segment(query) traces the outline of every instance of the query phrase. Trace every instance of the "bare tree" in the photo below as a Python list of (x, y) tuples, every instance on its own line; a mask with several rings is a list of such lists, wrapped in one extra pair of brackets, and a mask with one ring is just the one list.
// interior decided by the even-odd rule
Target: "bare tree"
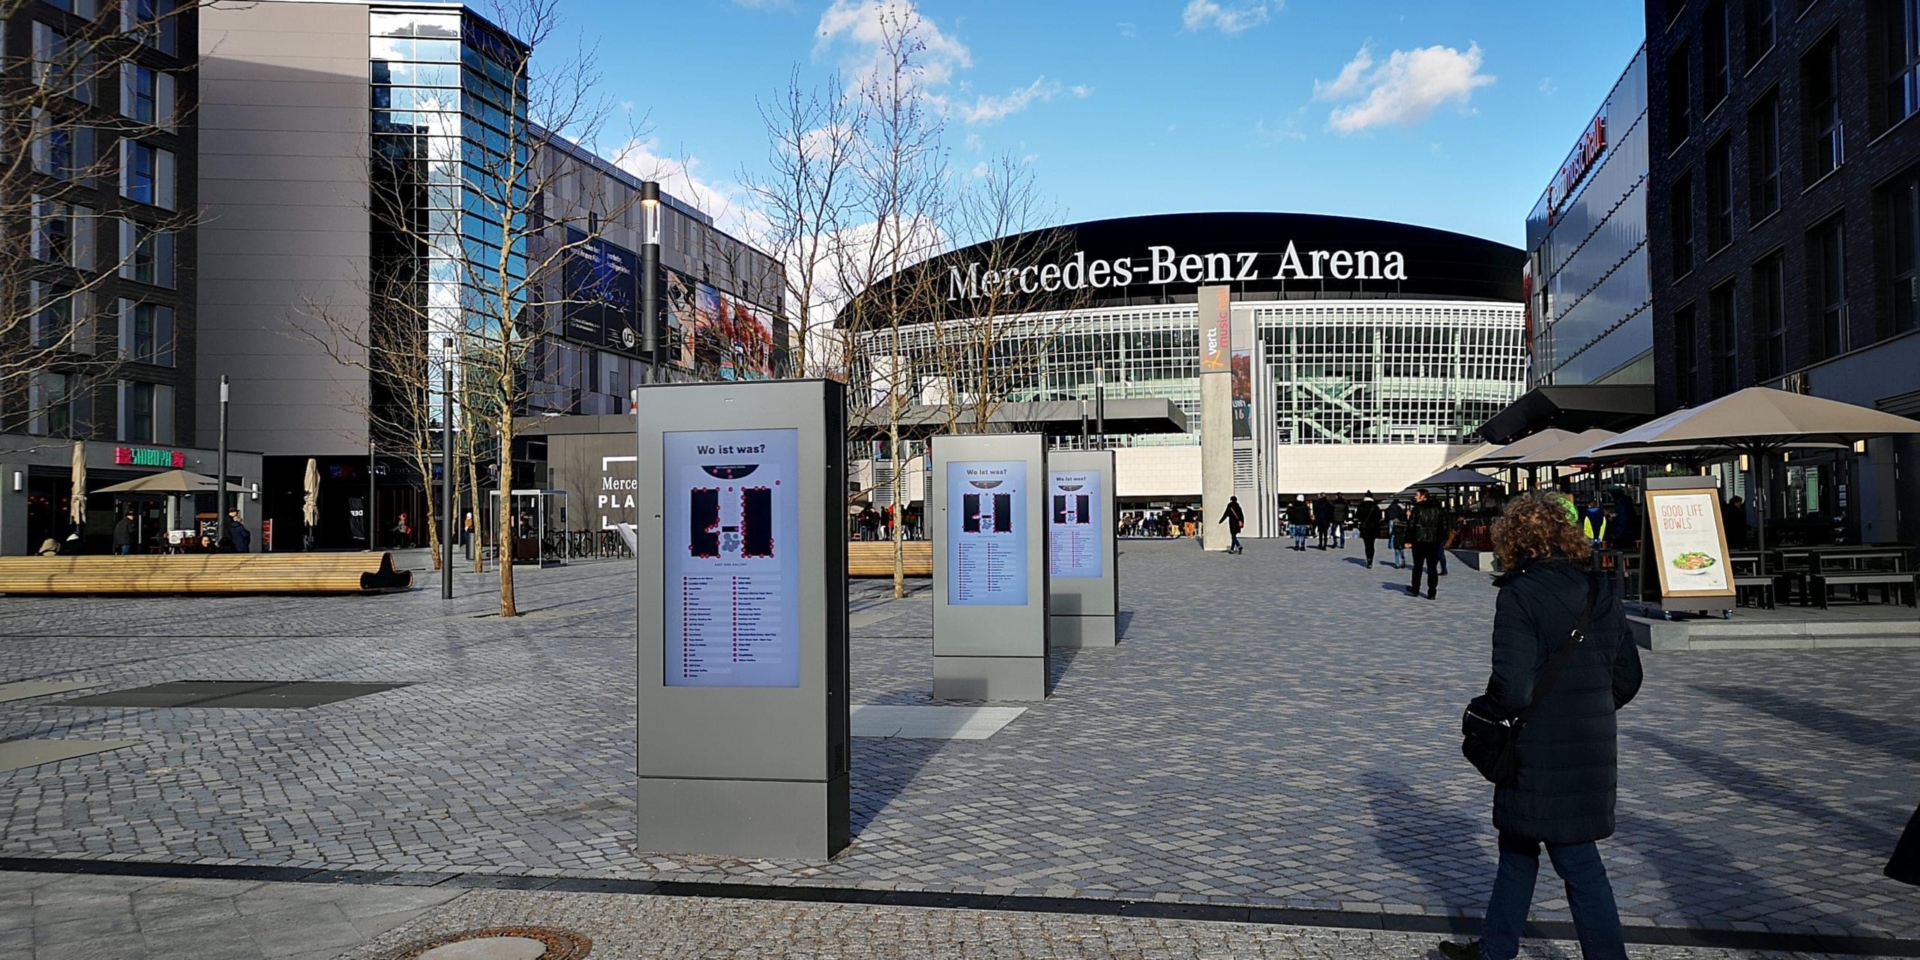
[(809, 353), (842, 290), (834, 280), (836, 249), (855, 201), (855, 164), (865, 126), (866, 98), (851, 96), (839, 74), (830, 75), (823, 88), (805, 89), (795, 66), (784, 89), (772, 100), (760, 102), (759, 111), (768, 139), (767, 173), (743, 176), (763, 225), (759, 239), (786, 269), (784, 297), (790, 332), (790, 372), (800, 377), (830, 372), (833, 358), (814, 357)]
[[(938, 252), (945, 243), (941, 227), (948, 205), (944, 118), (923, 90), (924, 23), (912, 6), (900, 5), (879, 11), (876, 66), (857, 82), (866, 121), (854, 168), (857, 181), (853, 209), (864, 225), (841, 233), (833, 248), (837, 277), (847, 290), (867, 290)], [(843, 325), (850, 366), (864, 369), (866, 379), (885, 391), (877, 411), (856, 403), (855, 417), (868, 420), (876, 414), (884, 420), (889, 450), (895, 597), (906, 596), (904, 568), (905, 452), (902, 419), (916, 392), (918, 379), (901, 348), (901, 327), (923, 315), (928, 305), (926, 284), (889, 283), (877, 297), (860, 296), (849, 302)]]
[(78, 2), (67, 12), (33, 0), (0, 0), (0, 21), (27, 26), (18, 13), (37, 11), (26, 45), (31, 57), (0, 79), (0, 235), (0, 433), (24, 432), (52, 437), (84, 437), (92, 432), (95, 396), (125, 362), (171, 363), (171, 345), (122, 279), (164, 287), (173, 285), (175, 239), (198, 215), (182, 201), (175, 181), (176, 135), (184, 116), (173, 91), (177, 74), (133, 68), (157, 55), (178, 52), (182, 22), (195, 11), (192, 2), (146, 14), (130, 3)]

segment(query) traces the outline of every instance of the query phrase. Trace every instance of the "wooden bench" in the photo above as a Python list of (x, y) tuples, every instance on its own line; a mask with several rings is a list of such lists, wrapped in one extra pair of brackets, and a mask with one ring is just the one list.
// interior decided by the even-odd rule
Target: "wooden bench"
[[(848, 575), (852, 577), (891, 577), (894, 571), (893, 546), (892, 541), (853, 541), (848, 543)], [(925, 540), (913, 540), (902, 543), (904, 574), (910, 577), (931, 577), (933, 562), (932, 543)]]
[(0, 594), (27, 595), (379, 593), (402, 591), (411, 588), (412, 571), (394, 569), (391, 553), (315, 553), (215, 554), (193, 555), (20, 557), (0, 559)]

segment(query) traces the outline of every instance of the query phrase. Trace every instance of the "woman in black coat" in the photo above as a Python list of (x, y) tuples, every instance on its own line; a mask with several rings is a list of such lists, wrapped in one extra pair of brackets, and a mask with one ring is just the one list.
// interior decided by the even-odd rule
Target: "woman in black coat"
[(1358, 534), (1364, 546), (1366, 568), (1372, 568), (1375, 558), (1375, 542), (1382, 534), (1382, 513), (1370, 490), (1361, 502), (1356, 512), (1356, 519)]
[[(1519, 937), (1531, 903), (1542, 843), (1565, 885), (1584, 960), (1625, 960), (1626, 954), (1615, 901), (1596, 843), (1612, 835), (1617, 778), (1616, 712), (1636, 695), (1643, 679), (1637, 649), (1629, 633), (1620, 597), (1609, 581), (1601, 579), (1590, 621), (1547, 695), (1536, 708), (1518, 738), (1516, 783), (1495, 790), (1493, 821), (1499, 833), (1499, 865), (1481, 941), (1471, 944), (1442, 943), (1440, 949), (1451, 960), (1510, 960), (1517, 955)], [(1592, 581), (1584, 563), (1591, 548), (1577, 525), (1578, 511), (1560, 494), (1535, 494), (1514, 499), (1493, 529), (1494, 547), (1508, 573), (1500, 576), (1493, 635), (1493, 668), (1485, 699), (1501, 716), (1513, 716), (1533, 703), (1536, 679), (1552, 652), (1571, 641)]]

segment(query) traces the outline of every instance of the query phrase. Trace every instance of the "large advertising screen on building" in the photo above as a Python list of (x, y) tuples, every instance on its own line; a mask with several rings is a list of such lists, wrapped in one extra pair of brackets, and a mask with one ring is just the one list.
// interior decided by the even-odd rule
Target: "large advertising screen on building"
[(1052, 470), (1049, 479), (1049, 527), (1048, 544), (1051, 575), (1056, 578), (1077, 579), (1098, 579), (1103, 576), (1108, 522), (1104, 516), (1102, 474), (1096, 470)]
[(665, 620), (665, 685), (671, 687), (796, 687), (800, 684), (798, 430), (791, 429), (667, 432), (663, 437)]
[(949, 605), (1022, 606), (1028, 604), (1026, 461), (950, 461), (946, 481), (947, 504), (946, 559)]
[(638, 357), (642, 345), (639, 324), (639, 256), (630, 250), (570, 228), (567, 232), (569, 247), (562, 270), (566, 302), (563, 307), (561, 333), (566, 339)]

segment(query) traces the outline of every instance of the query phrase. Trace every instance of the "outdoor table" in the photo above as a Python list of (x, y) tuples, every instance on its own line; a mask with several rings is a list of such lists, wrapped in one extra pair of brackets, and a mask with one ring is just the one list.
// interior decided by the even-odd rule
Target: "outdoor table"
[(1729, 552), (1728, 560), (1737, 596), (1745, 591), (1756, 591), (1758, 595), (1756, 603), (1769, 609), (1775, 608), (1776, 579), (1766, 573), (1765, 553), (1755, 550), (1735, 550)]
[[(1913, 577), (1913, 567), (1909, 559), (1913, 548), (1909, 545), (1897, 544), (1853, 545), (1842, 544), (1813, 546), (1781, 551), (1782, 556), (1805, 557), (1805, 564), (1794, 568), (1791, 573), (1801, 583), (1801, 604), (1811, 604), (1815, 599), (1812, 594), (1815, 578), (1825, 574), (1864, 574), (1883, 573)], [(1820, 596), (1821, 606), (1825, 605), (1826, 596)]]

